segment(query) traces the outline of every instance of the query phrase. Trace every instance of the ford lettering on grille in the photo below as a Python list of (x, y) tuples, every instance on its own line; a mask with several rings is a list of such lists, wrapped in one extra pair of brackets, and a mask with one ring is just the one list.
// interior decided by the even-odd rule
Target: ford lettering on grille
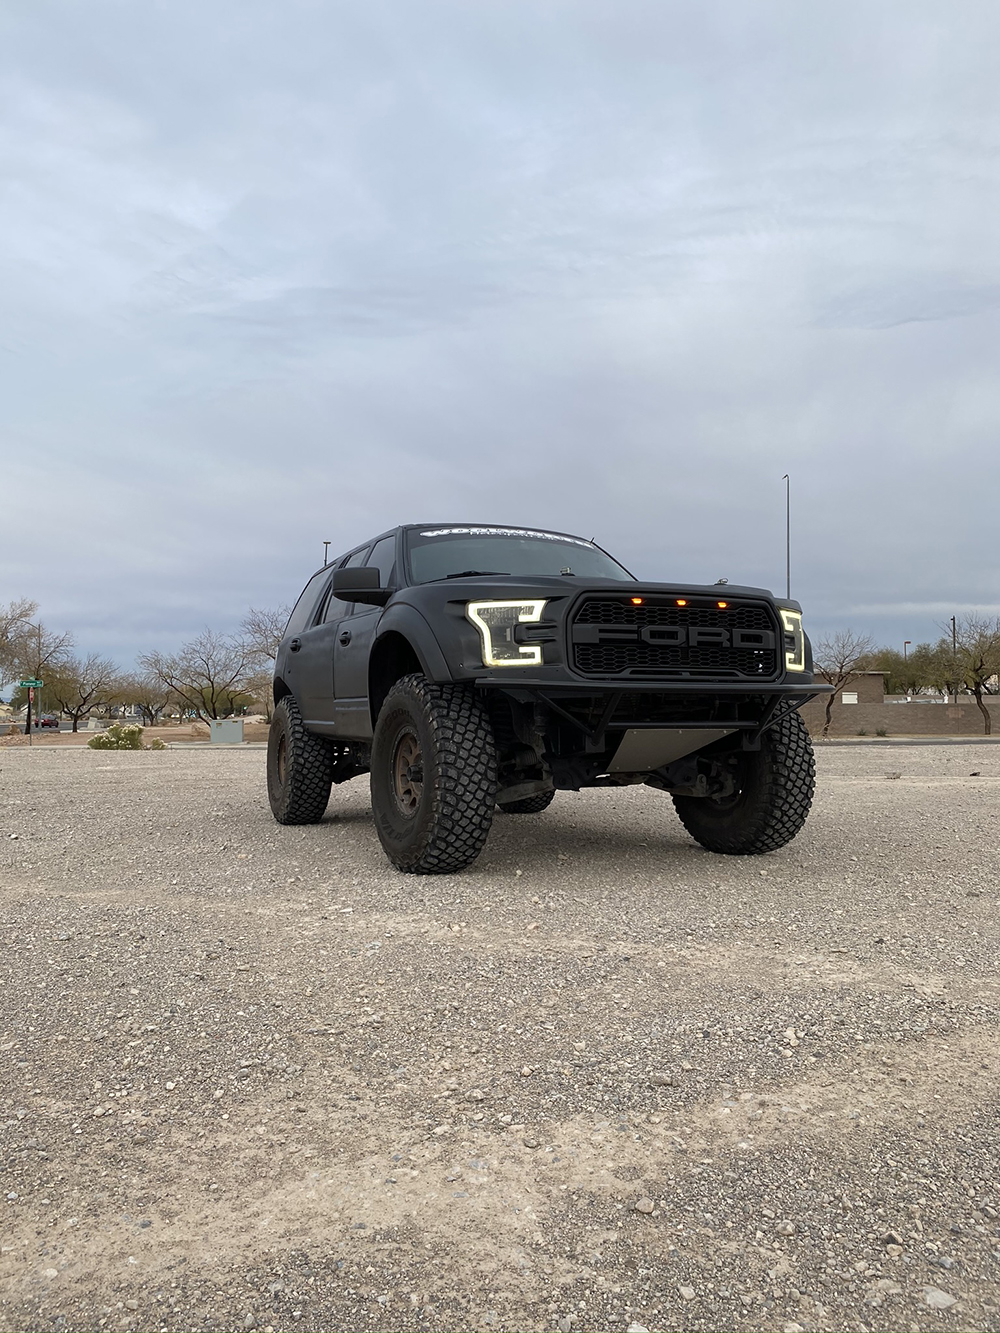
[(773, 678), (777, 669), (779, 636), (765, 606), (731, 605), (724, 610), (690, 601), (682, 608), (674, 601), (645, 599), (640, 606), (602, 598), (585, 600), (574, 616), (570, 632), (575, 669), (587, 675), (604, 675), (713, 677), (722, 679)]

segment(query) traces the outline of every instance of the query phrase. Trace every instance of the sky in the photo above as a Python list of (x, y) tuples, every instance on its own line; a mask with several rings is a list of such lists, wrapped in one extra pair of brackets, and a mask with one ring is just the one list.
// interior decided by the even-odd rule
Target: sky
[(993, 0), (754, 0), (280, 0), (6, 0), (0, 16), (0, 601), (32, 596), (45, 622), (127, 665), (149, 648), (172, 650), (205, 627), (234, 630), (249, 607), (293, 602), (329, 541), (337, 553), (400, 522), (495, 522), (553, 528), (595, 538), (641, 577), (712, 582), (718, 578), (785, 589), (785, 473), (791, 478), (792, 587), (814, 638), (848, 626), (893, 646), (935, 638), (951, 613), (999, 614), (1000, 82), (1000, 10)]

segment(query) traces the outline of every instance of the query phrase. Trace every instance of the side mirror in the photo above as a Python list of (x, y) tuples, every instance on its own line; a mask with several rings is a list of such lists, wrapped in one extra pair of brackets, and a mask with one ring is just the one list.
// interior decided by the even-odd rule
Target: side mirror
[(380, 571), (374, 567), (362, 567), (338, 570), (333, 574), (332, 589), (333, 596), (345, 602), (385, 606), (395, 589), (380, 587)]

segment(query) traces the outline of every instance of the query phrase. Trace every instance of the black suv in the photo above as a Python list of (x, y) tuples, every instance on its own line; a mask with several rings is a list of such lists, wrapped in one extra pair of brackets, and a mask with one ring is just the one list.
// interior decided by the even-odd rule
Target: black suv
[(669, 793), (687, 831), (710, 851), (756, 855), (782, 847), (803, 827), (815, 787), (811, 741), (796, 709), (830, 687), (813, 681), (811, 651), (798, 604), (757, 588), (640, 582), (594, 542), (561, 533), (487, 525), (425, 524), (399, 527), (342, 556), (313, 575), (295, 606), (277, 655), (267, 767), (269, 802), (279, 823), (319, 822), (333, 785), (369, 771), (375, 826), (387, 855), (402, 872), (449, 873), (471, 864), (485, 843), (496, 808), (511, 814), (538, 813), (550, 805), (555, 791), (644, 783)]

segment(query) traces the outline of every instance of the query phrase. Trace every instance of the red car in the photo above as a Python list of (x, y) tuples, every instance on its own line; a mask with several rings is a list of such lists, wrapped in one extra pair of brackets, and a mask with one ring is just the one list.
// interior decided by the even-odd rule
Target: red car
[(36, 726), (43, 728), (59, 729), (59, 719), (54, 715), (48, 714), (42, 716), (36, 720)]

